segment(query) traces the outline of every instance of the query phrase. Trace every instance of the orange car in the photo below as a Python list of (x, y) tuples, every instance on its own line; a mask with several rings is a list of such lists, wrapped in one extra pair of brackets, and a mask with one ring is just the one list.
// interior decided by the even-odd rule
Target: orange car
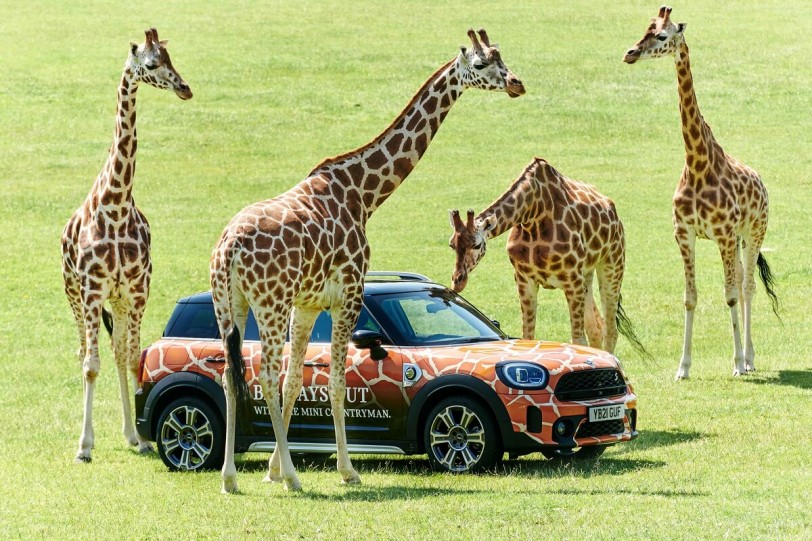
[[(419, 275), (407, 273), (370, 273), (366, 280), (364, 305), (347, 354), (346, 428), (350, 452), (381, 454), (425, 454), (437, 470), (464, 472), (491, 468), (507, 452), (511, 457), (538, 452), (551, 459), (598, 457), (608, 445), (636, 438), (637, 398), (617, 357), (603, 351), (561, 343), (510, 339), (494, 323), (456, 293)], [(221, 467), (224, 449), (223, 349), (209, 292), (180, 299), (161, 338), (143, 351), (136, 399), (138, 433), (157, 444), (161, 458), (171, 470), (195, 470)], [(289, 435), (293, 452), (332, 453), (336, 449), (328, 390), (331, 319), (326, 311), (316, 320), (304, 368), (304, 384), (294, 408)], [(260, 352), (256, 322), (249, 315), (243, 350), (253, 400), (238, 410), (236, 452), (273, 451), (274, 439), (266, 404), (255, 376), (259, 366)]]

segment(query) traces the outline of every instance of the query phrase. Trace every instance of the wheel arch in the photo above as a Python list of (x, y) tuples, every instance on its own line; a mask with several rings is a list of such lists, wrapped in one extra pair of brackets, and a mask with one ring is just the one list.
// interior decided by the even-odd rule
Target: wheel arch
[(432, 408), (442, 400), (451, 396), (464, 396), (477, 401), (485, 405), (495, 420), (503, 442), (509, 437), (512, 431), (512, 424), (504, 405), (494, 390), (483, 381), (474, 377), (460, 374), (437, 377), (425, 385), (414, 398), (409, 409), (406, 427), (407, 437), (415, 442), (420, 453), (425, 452), (422, 434), (422, 429)]
[(170, 403), (179, 397), (195, 397), (206, 401), (214, 407), (222, 422), (225, 423), (225, 416), (226, 406), (225, 397), (222, 387), (210, 378), (199, 374), (188, 372), (180, 372), (168, 376), (162, 379), (154, 386), (146, 400), (143, 411), (149, 430), (149, 440), (156, 441), (156, 427), (160, 413)]

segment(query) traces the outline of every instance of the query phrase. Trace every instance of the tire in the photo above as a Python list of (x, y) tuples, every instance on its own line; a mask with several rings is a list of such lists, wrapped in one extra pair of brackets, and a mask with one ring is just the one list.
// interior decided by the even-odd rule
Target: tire
[(187, 397), (178, 399), (169, 404), (160, 414), (156, 432), (156, 442), (160, 458), (169, 469), (175, 471), (199, 471), (221, 468), (223, 463), (225, 439), (225, 433), (222, 420), (214, 408), (207, 402), (198, 398)]
[(456, 396), (443, 400), (432, 409), (424, 426), (424, 445), (433, 469), (439, 471), (463, 473), (480, 471), (492, 468), (503, 454), (499, 433), (490, 411), (478, 401), (462, 396)]
[(551, 460), (567, 461), (590, 460), (594, 460), (600, 457), (609, 445), (594, 445), (577, 448), (569, 448), (547, 449), (542, 450), (541, 453), (547, 458)]

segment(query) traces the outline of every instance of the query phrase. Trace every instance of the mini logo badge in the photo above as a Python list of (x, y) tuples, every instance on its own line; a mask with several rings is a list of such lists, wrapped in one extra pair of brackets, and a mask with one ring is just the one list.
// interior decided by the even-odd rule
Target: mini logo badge
[(595, 365), (594, 361), (590, 360), (586, 360), (585, 363), (587, 365), (593, 368), (595, 367)]

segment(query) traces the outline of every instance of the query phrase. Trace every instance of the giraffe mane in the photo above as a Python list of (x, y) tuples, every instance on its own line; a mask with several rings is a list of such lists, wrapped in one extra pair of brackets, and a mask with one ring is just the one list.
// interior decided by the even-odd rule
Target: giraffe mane
[(347, 159), (360, 154), (366, 150), (380, 143), (383, 139), (393, 128), (398, 122), (405, 118), (407, 112), (412, 109), (419, 98), (433, 82), (437, 76), (445, 70), (456, 61), (456, 57), (435, 71), (426, 81), (414, 95), (410, 101), (390, 124), (390, 125), (371, 141), (364, 145), (348, 152), (332, 157), (325, 159), (316, 166), (308, 175), (308, 177), (312, 176), (319, 170)]

